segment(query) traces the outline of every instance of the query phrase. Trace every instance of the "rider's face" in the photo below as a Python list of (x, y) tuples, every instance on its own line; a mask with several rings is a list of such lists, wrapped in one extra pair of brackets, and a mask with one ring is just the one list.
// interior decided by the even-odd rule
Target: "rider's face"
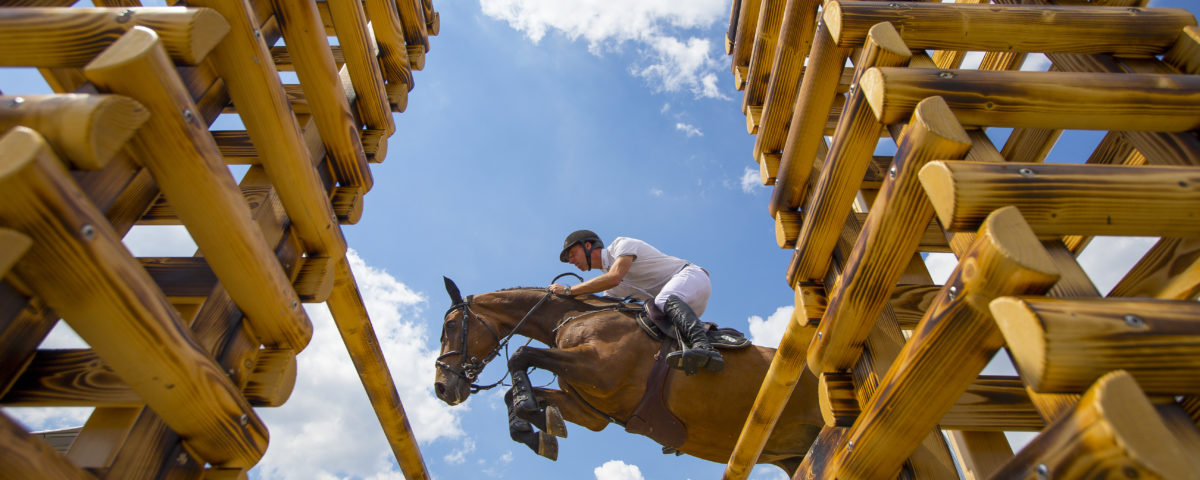
[(576, 244), (569, 249), (568, 254), (568, 262), (572, 264), (582, 271), (588, 271), (588, 266), (586, 256), (584, 252), (584, 246), (581, 244)]

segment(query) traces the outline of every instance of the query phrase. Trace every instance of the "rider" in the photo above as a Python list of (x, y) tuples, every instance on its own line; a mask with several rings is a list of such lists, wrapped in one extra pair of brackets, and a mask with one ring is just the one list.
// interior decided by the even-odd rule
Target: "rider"
[(669, 354), (666, 361), (673, 368), (682, 370), (688, 375), (694, 374), (700, 367), (715, 372), (722, 370), (724, 363), (722, 356), (710, 344), (699, 318), (704, 311), (711, 292), (711, 284), (706, 270), (685, 260), (666, 255), (644, 241), (627, 237), (617, 237), (606, 249), (598, 235), (589, 230), (578, 230), (567, 236), (559, 260), (571, 264), (584, 271), (600, 268), (603, 274), (573, 286), (551, 284), (548, 289), (554, 293), (572, 295), (599, 293), (619, 298), (630, 297), (653, 304), (668, 317), (688, 345), (686, 350)]

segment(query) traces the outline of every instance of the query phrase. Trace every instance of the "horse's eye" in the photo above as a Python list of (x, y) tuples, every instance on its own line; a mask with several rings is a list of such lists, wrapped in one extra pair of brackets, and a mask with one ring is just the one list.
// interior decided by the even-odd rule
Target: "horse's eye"
[(451, 330), (455, 328), (456, 326), (456, 321), (452, 320), (451, 321), (447, 321), (444, 328), (447, 330)]

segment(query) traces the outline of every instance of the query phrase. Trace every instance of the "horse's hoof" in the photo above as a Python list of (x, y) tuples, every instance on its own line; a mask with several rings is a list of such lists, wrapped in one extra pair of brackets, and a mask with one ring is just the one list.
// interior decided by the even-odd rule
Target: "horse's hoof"
[(538, 454), (553, 461), (557, 461), (558, 451), (558, 445), (556, 437), (545, 432), (538, 432), (539, 436)]
[(555, 405), (548, 405), (545, 410), (545, 431), (550, 434), (557, 437), (566, 438), (567, 434), (566, 426), (560, 411)]

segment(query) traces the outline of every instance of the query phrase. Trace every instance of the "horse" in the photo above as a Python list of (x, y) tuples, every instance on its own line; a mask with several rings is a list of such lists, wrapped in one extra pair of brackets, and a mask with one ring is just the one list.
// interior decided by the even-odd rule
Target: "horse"
[[(514, 386), (506, 397), (513, 438), (553, 461), (558, 453), (555, 436), (566, 437), (564, 420), (598, 432), (611, 423), (624, 424), (636, 410), (647, 388), (647, 379), (663, 344), (642, 331), (629, 309), (613, 307), (617, 301), (600, 297), (551, 294), (544, 288), (511, 288), (462, 298), (452, 281), (445, 279), (453, 306), (445, 314), (434, 387), (437, 397), (449, 405), (461, 404), (479, 387), (472, 382), (514, 334), (540, 341), (551, 348), (519, 347), (508, 360)], [(718, 463), (727, 463), (776, 351), (771, 347), (754, 346), (725, 352), (726, 365), (721, 372), (702, 371), (688, 377), (677, 371), (669, 371), (663, 390), (668, 408), (686, 427), (686, 441), (674, 448), (664, 448), (664, 453), (686, 454)], [(801, 377), (757, 461), (782, 467), (792, 477), (824, 423), (819, 409), (816, 376), (806, 371)], [(530, 366), (556, 374), (559, 389), (529, 387), (525, 374)], [(517, 411), (512, 395), (523, 387), (536, 399), (536, 410)], [(541, 430), (533, 433), (513, 427), (514, 414)]]

